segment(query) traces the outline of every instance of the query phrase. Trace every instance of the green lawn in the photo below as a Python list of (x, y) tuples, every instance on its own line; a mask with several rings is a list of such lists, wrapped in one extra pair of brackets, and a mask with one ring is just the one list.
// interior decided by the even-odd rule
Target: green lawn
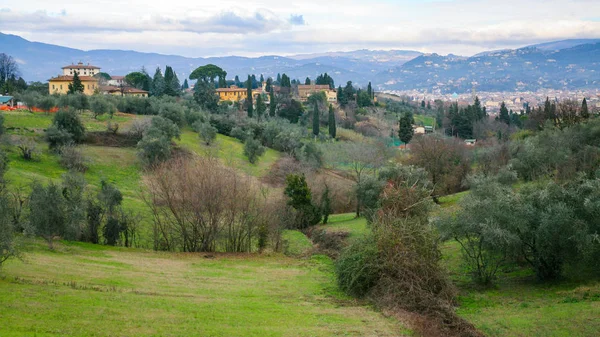
[(286, 255), (295, 256), (303, 256), (310, 253), (313, 247), (312, 242), (307, 238), (305, 234), (297, 230), (284, 230), (282, 234), (282, 238), (284, 241), (284, 250)]
[[(52, 124), (53, 113), (49, 114), (38, 112), (33, 113), (25, 110), (16, 110), (18, 111), (3, 112), (5, 116), (5, 124), (7, 128), (16, 129), (12, 132), (22, 131), (33, 132), (41, 132)], [(108, 121), (119, 124), (119, 127), (125, 127), (131, 123), (137, 116), (118, 113), (114, 115), (112, 120), (108, 114), (102, 115), (95, 120), (90, 112), (81, 112), (80, 116), (88, 131), (106, 131), (106, 126)]]
[(315, 256), (308, 260), (295, 259), (276, 254), (271, 256), (249, 255), (218, 255), (162, 253), (141, 250), (112, 248), (78, 243), (57, 243), (56, 251), (49, 251), (45, 245), (38, 241), (27, 254), (24, 261), (8, 260), (0, 278), (0, 336), (341, 336), (397, 336), (410, 332), (396, 320), (389, 318), (342, 295), (334, 285), (333, 266), (329, 257)]
[(272, 166), (281, 156), (279, 152), (271, 149), (266, 149), (265, 154), (259, 158), (257, 163), (253, 164), (249, 163), (246, 156), (244, 156), (244, 144), (234, 138), (218, 134), (214, 144), (207, 146), (202, 142), (197, 133), (186, 128), (182, 133), (181, 140), (177, 141), (179, 145), (188, 149), (200, 155), (210, 155), (221, 159), (225, 165), (238, 169), (252, 176), (261, 177), (267, 174)]
[(423, 126), (434, 126), (435, 124), (435, 117), (431, 116), (421, 115), (418, 114), (414, 115), (414, 120), (416, 125), (420, 125), (423, 124)]
[(360, 237), (368, 233), (369, 229), (365, 218), (356, 218), (356, 213), (347, 213), (343, 214), (336, 214), (330, 216), (327, 225), (319, 226), (329, 232), (349, 232), (349, 239)]
[(447, 242), (443, 246), (444, 263), (450, 271), (452, 278), (458, 286), (460, 292), (458, 314), (471, 322), (488, 336), (597, 336), (600, 329), (600, 284), (599, 280), (579, 281), (568, 279), (552, 283), (539, 283), (530, 271), (518, 267), (502, 270), (499, 274), (494, 287), (487, 289), (481, 289), (474, 286), (461, 268), (460, 247), (456, 242)]

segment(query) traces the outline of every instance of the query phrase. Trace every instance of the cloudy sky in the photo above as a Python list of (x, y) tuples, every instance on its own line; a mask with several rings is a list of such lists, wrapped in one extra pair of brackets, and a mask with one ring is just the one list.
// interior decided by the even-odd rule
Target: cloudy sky
[(104, 0), (50, 1), (22, 0), (16, 1), (0, 0), (0, 32), (19, 35), (29, 40), (55, 44), (82, 49), (126, 49), (197, 57), (235, 55), (252, 56), (277, 54), (282, 55), (363, 49), (404, 49), (430, 52), (470, 55), (486, 50), (518, 47), (533, 43), (572, 38), (600, 38), (600, 1), (596, 0), (383, 0), (344, 1), (332, 0), (288, 0), (240, 1), (222, 0), (204, 1)]

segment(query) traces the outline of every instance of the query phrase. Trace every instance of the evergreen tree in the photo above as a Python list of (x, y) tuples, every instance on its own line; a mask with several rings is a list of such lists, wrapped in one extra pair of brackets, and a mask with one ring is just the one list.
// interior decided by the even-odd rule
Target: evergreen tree
[(281, 84), (282, 78), (280, 74), (279, 73), (277, 74), (276, 83), (281, 86)]
[(429, 101), (427, 103), (427, 109), (430, 110), (431, 110), (431, 105)]
[(153, 91), (151, 92), (153, 96), (162, 96), (165, 92), (165, 81), (162, 73), (160, 68), (158, 66), (157, 68), (154, 75), (152, 83), (152, 87)]
[(186, 90), (189, 89), (189, 85), (187, 79), (187, 77), (184, 81), (184, 82), (181, 88), (182, 90)]
[(269, 77), (266, 81), (266, 83), (265, 90), (270, 93), (272, 92), (273, 83), (272, 78)]
[(337, 90), (337, 100), (340, 105), (345, 106), (348, 102), (348, 101), (341, 86), (342, 85), (340, 85)]
[(309, 77), (308, 76), (305, 80), (305, 85), (310, 85), (311, 83), (311, 81)]
[(285, 74), (283, 74), (279, 82), (281, 87), (286, 87), (291, 88), (291, 82), (289, 77)]
[(259, 84), (261, 88), (263, 86), (261, 85), (265, 82), (263, 74), (260, 75)]
[(498, 114), (497, 120), (504, 123), (508, 125), (510, 125), (510, 121), (511, 121), (509, 112), (504, 102), (501, 103), (500, 111), (499, 116)]
[(276, 115), (276, 108), (277, 104), (273, 89), (272, 87), (270, 92), (269, 90), (269, 113), (270, 117), (275, 117)]
[(413, 122), (413, 117), (411, 113), (407, 112), (408, 113), (404, 113), (399, 122), (399, 130), (398, 132), (399, 138), (404, 144), (405, 142), (405, 146), (412, 140), (414, 133), (414, 131), (412, 126)]
[(84, 86), (81, 81), (77, 72), (74, 72), (73, 80), (68, 86), (68, 94), (83, 93), (84, 89)]
[(421, 108), (425, 108), (426, 106), (426, 104), (424, 100), (422, 100), (421, 104)]
[(165, 95), (174, 96), (179, 96), (180, 94), (180, 90), (181, 84), (180, 86), (179, 80), (176, 74), (170, 66), (166, 66), (164, 78), (165, 86), (164, 93)]
[(319, 135), (320, 122), (319, 119), (319, 110), (318, 105), (315, 101), (312, 119), (312, 130), (315, 137)]
[(372, 86), (370, 81), (368, 84), (367, 91), (367, 93), (370, 99), (372, 99), (373, 95)]
[(329, 107), (328, 126), (329, 130), (329, 134), (334, 140), (336, 137), (336, 123), (335, 114), (334, 110), (333, 105), (330, 104)]
[(235, 84), (237, 87), (241, 87), (241, 83), (238, 75), (236, 75), (234, 80)]
[(260, 121), (266, 110), (266, 105), (263, 100), (262, 95), (258, 95), (256, 101), (256, 109), (258, 121)]
[(253, 117), (253, 106), (252, 87), (252, 79), (250, 75), (248, 75), (247, 84), (246, 82), (247, 94), (247, 98), (246, 100), (248, 117), (251, 118)]
[(253, 74), (251, 77), (252, 84), (252, 88), (254, 89), (258, 88), (258, 82), (255, 75)]
[(587, 119), (591, 116), (590, 115), (587, 104), (586, 98), (584, 98), (582, 102), (581, 110), (580, 114), (582, 119)]
[(352, 81), (348, 81), (344, 89), (343, 88), (343, 93), (345, 104), (346, 104), (351, 101), (354, 101), (354, 96), (355, 92), (356, 92), (352, 83)]

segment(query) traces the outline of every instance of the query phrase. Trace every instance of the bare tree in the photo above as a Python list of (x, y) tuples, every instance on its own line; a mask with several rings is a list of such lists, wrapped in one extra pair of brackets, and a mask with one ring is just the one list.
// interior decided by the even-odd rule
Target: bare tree
[(17, 78), (20, 74), (17, 62), (15, 60), (13, 57), (4, 53), (0, 53), (0, 86), (2, 85), (7, 81), (12, 78)]
[(428, 172), (431, 180), (435, 187), (433, 196), (434, 202), (438, 202), (437, 197), (456, 192), (460, 190), (464, 179), (470, 170), (470, 159), (464, 144), (459, 140), (452, 138), (447, 138), (438, 134), (432, 134), (418, 137), (413, 141), (411, 151), (412, 155), (409, 161), (410, 163), (423, 168)]
[[(371, 174), (375, 173), (377, 169), (384, 165), (386, 160), (389, 156), (388, 151), (384, 144), (379, 143), (355, 142), (342, 142), (331, 145), (327, 150), (326, 156), (328, 164), (338, 167), (346, 167), (350, 169), (353, 175), (357, 187), (361, 185), (363, 178), (366, 174)], [(357, 193), (357, 198), (356, 209), (357, 217), (360, 216), (361, 205)]]
[(232, 169), (224, 167), (216, 158), (189, 158), (177, 157), (158, 166), (145, 180), (148, 190), (143, 198), (152, 210), (153, 218), (154, 248), (158, 250), (179, 250), (189, 252), (210, 252), (221, 250), (232, 252), (252, 251), (254, 239), (257, 233), (261, 206), (264, 201), (254, 183), (248, 178), (240, 175)]

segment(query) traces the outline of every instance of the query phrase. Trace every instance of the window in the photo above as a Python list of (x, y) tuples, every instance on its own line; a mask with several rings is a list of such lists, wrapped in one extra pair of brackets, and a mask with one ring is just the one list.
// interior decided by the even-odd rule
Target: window
[(61, 91), (63, 88), (62, 83), (60, 86)]
[(52, 87), (53, 91), (55, 89), (55, 85), (53, 83)]

